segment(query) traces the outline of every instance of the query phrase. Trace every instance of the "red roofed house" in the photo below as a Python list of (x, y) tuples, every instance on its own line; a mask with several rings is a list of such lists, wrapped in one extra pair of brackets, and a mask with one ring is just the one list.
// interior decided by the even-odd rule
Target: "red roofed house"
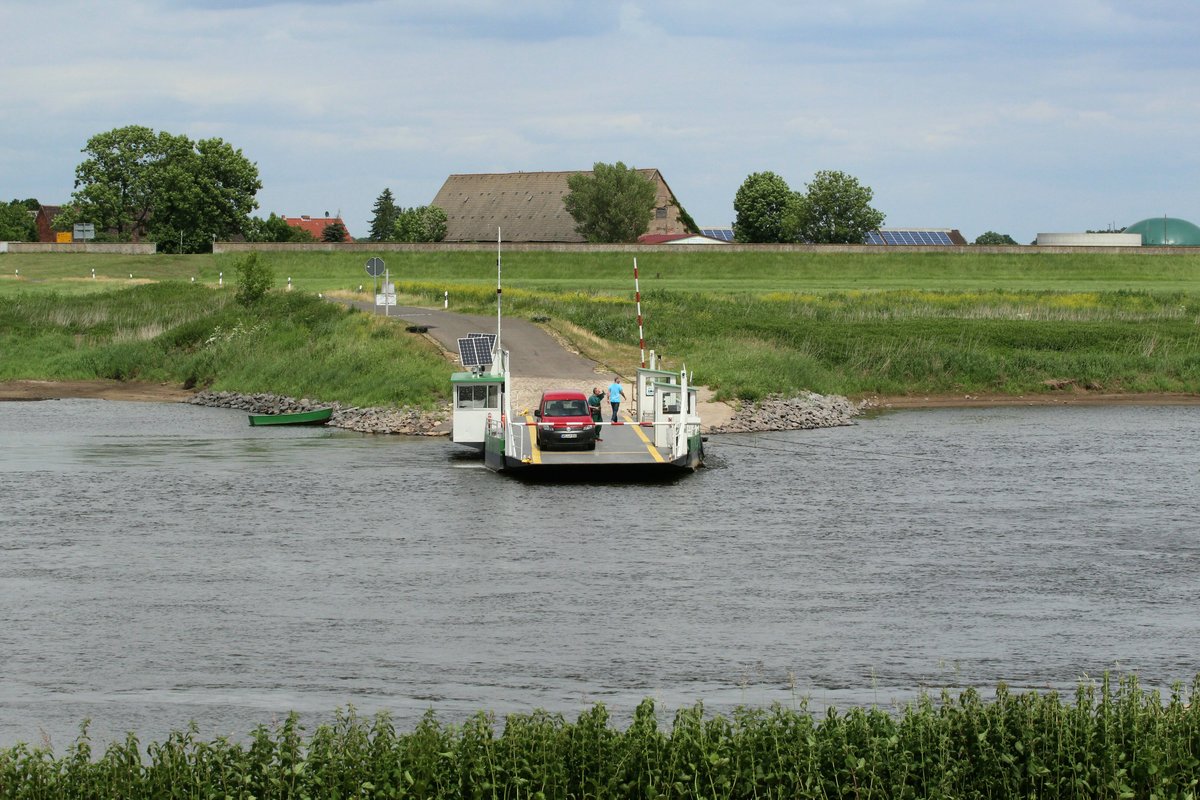
[[(334, 223), (341, 223), (344, 230), (346, 226), (340, 216), (332, 217), (327, 214), (323, 217), (311, 217), (307, 215), (302, 215), (298, 217), (292, 217), (284, 216), (283, 218), (288, 225), (301, 229), (309, 233), (318, 241), (322, 241), (325, 228)], [(352, 238), (347, 229), (343, 242), (353, 242)]]

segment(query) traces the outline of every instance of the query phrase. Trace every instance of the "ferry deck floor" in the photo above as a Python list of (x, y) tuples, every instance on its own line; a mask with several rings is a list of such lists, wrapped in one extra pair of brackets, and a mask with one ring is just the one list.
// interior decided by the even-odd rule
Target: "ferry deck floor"
[(616, 468), (624, 466), (643, 467), (667, 463), (668, 453), (661, 452), (653, 443), (654, 429), (634, 424), (625, 414), (620, 424), (603, 423), (595, 450), (573, 449), (544, 449), (537, 446), (535, 431), (536, 419), (532, 416), (525, 417), (527, 426), (513, 426), (520, 436), (519, 449), (531, 465)]

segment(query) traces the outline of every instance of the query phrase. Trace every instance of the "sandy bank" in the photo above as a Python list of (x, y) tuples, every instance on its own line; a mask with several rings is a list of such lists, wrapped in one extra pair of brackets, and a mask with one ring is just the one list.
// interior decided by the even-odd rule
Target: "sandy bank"
[(192, 396), (193, 392), (172, 384), (162, 384), (100, 380), (52, 381), (29, 380), (0, 381), (0, 400), (17, 401), (29, 401), (78, 398), (151, 402), (180, 402)]

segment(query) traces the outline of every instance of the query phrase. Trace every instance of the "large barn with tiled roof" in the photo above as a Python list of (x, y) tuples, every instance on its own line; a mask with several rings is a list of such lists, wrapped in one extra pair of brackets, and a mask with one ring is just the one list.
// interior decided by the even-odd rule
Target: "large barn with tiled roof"
[[(496, 241), (498, 228), (504, 241), (513, 242), (579, 243), (586, 241), (575, 229), (575, 221), (564, 207), (564, 198), (568, 193), (567, 178), (575, 174), (591, 174), (591, 171), (565, 171), (450, 175), (431, 203), (445, 211), (447, 218), (446, 242), (471, 242)], [(688, 233), (687, 227), (681, 220), (681, 208), (658, 169), (636, 170), (656, 185), (656, 201), (648, 233), (655, 234)]]

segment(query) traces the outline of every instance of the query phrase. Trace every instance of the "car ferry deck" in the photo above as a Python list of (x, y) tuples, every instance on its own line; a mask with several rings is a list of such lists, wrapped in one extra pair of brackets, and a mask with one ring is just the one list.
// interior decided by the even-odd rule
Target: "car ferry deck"
[(483, 450), (485, 465), (494, 471), (530, 477), (622, 477), (665, 476), (692, 472), (704, 462), (696, 388), (688, 386), (689, 378), (686, 368), (677, 373), (651, 368), (638, 368), (631, 410), (623, 410), (619, 422), (598, 422), (600, 438), (593, 449), (546, 448), (538, 445), (537, 427), (555, 424), (523, 410), (515, 413), (511, 406), (511, 385), (507, 350), (494, 355), (494, 362), (482, 364), (470, 372), (455, 373), (452, 379), (454, 386), (454, 406), (453, 441)]

